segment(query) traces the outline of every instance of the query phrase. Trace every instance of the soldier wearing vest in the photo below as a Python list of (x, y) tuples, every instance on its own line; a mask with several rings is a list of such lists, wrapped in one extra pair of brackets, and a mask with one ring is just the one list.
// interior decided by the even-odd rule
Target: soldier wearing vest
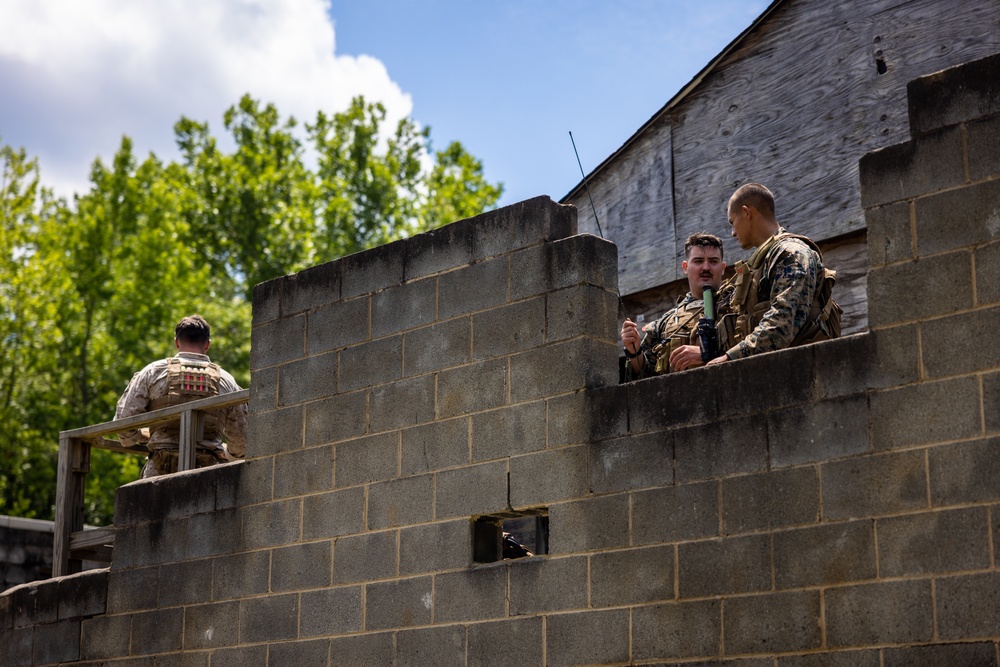
[(684, 370), (702, 365), (700, 348), (695, 333), (696, 326), (704, 314), (704, 305), (701, 297), (704, 285), (709, 285), (718, 291), (726, 265), (723, 260), (722, 240), (711, 234), (699, 233), (691, 236), (685, 242), (685, 259), (682, 263), (682, 269), (687, 277), (690, 290), (677, 306), (653, 322), (644, 326), (641, 341), (636, 325), (627, 317), (620, 330), (624, 352), (627, 359), (626, 376), (628, 380), (643, 378), (674, 371)]
[[(240, 387), (229, 373), (210, 361), (207, 354), (210, 344), (210, 326), (200, 315), (184, 317), (176, 326), (174, 343), (178, 353), (173, 357), (153, 362), (135, 374), (117, 404), (116, 420), (205, 397), (239, 391)], [(196, 463), (198, 468), (242, 457), (246, 447), (246, 405), (242, 404), (205, 414), (203, 433), (197, 442)], [(118, 434), (123, 445), (145, 442), (151, 453), (141, 476), (145, 478), (176, 472), (178, 465), (179, 435), (178, 421), (153, 427), (149, 433), (134, 430)]]
[(839, 336), (841, 308), (830, 296), (836, 274), (823, 266), (821, 253), (814, 242), (805, 237), (788, 233), (776, 222), (773, 194), (763, 185), (752, 183), (740, 187), (728, 201), (727, 214), (732, 234), (744, 249), (756, 248), (749, 260), (737, 262), (733, 277), (721, 288), (720, 301), (727, 302), (728, 312), (718, 323), (720, 347), (726, 353), (710, 361), (708, 365)]

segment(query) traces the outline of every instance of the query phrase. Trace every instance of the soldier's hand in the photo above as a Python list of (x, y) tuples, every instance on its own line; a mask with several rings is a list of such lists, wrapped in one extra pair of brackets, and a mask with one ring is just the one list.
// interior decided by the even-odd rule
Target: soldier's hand
[(728, 356), (724, 354), (709, 361), (706, 365), (707, 366), (717, 365), (728, 361)]
[(699, 347), (691, 345), (682, 345), (677, 348), (670, 354), (669, 363), (672, 370), (676, 371), (680, 371), (699, 366), (701, 365), (701, 355)]
[(632, 353), (636, 353), (639, 348), (641, 338), (636, 324), (626, 317), (622, 325), (621, 336), (623, 346)]

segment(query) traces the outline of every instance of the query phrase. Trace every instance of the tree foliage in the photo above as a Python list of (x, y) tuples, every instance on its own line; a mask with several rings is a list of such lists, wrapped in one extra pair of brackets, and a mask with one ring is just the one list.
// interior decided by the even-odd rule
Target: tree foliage
[[(203, 314), (213, 325), (212, 357), (248, 386), (251, 300), (254, 284), (482, 212), (496, 205), (503, 187), (486, 181), (481, 164), (456, 141), (437, 154), (431, 148), (430, 131), (405, 118), (387, 132), (384, 107), (357, 99), (343, 113), (321, 113), (300, 132), (295, 118), (282, 119), (276, 107), (245, 96), (224, 114), (225, 141), (216, 140), (206, 123), (183, 118), (174, 127), (181, 160), (165, 164), (152, 154), (140, 160), (125, 136), (110, 163), (93, 162), (89, 190), (68, 203), (41, 185), (37, 163), (25, 150), (0, 145), (0, 513), (51, 519), (55, 493), (55, 465), (59, 431), (111, 420), (117, 399), (131, 375), (150, 361), (172, 354), (172, 328), (179, 318), (193, 311)], [(138, 477), (140, 459), (96, 450), (92, 457), (85, 508), (88, 522), (110, 524), (116, 487)]]

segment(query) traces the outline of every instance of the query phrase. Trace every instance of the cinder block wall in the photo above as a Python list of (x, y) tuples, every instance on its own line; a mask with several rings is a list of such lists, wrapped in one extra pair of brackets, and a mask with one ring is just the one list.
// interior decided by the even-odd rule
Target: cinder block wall
[[(724, 664), (781, 667), (816, 665), (998, 665), (1000, 582), (996, 551), (1000, 520), (1000, 56), (957, 68), (910, 84), (912, 141), (866, 156), (860, 167), (869, 227), (871, 332), (831, 342), (626, 385), (616, 385), (615, 250), (598, 238), (574, 235), (574, 212), (539, 198), (263, 285), (255, 293), (251, 448), (245, 462), (131, 484), (118, 492), (115, 558), (112, 569), (24, 586), (0, 596), (0, 665), (70, 664), (132, 666)], [(488, 565), (472, 564), (470, 519), (509, 508), (548, 508), (550, 555)]]

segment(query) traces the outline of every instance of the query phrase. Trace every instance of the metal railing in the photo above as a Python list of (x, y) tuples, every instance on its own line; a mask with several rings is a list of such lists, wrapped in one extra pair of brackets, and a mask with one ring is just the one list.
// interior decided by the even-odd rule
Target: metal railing
[(104, 438), (125, 431), (180, 421), (178, 472), (195, 468), (196, 441), (203, 422), (205, 411), (225, 408), (248, 402), (249, 388), (240, 391), (202, 399), (145, 413), (117, 421), (112, 421), (61, 432), (58, 460), (54, 537), (53, 576), (60, 576), (80, 571), (82, 559), (109, 561), (114, 541), (114, 526), (84, 530), (84, 495), (86, 478), (90, 465), (90, 451), (92, 447), (130, 454), (148, 454), (149, 450), (143, 445), (128, 448), (116, 440)]

